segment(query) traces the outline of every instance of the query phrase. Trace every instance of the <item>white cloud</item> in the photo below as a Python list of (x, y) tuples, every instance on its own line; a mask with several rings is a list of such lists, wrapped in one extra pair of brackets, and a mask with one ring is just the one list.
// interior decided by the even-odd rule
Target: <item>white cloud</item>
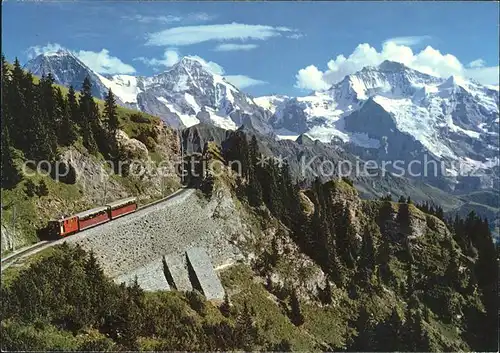
[(258, 85), (267, 84), (267, 82), (249, 77), (244, 75), (229, 75), (224, 78), (229, 82), (235, 86), (240, 89), (243, 89), (252, 86)]
[(486, 63), (485, 62), (483, 59), (476, 59), (468, 64), (468, 67), (473, 68), (479, 68), (484, 67)]
[(135, 68), (130, 65), (126, 64), (116, 57), (109, 55), (109, 50), (103, 49), (99, 52), (87, 51), (83, 50), (75, 51), (70, 50), (57, 43), (49, 43), (44, 46), (33, 46), (27, 49), (27, 53), (28, 59), (32, 59), (38, 55), (61, 50), (65, 50), (72, 53), (75, 56), (91, 69), (99, 73), (112, 74), (131, 74), (136, 72)]
[(214, 50), (217, 51), (248, 51), (254, 49), (258, 47), (258, 45), (254, 44), (245, 44), (227, 43), (223, 43), (225, 44), (220, 44), (216, 46)]
[(228, 24), (206, 25), (176, 27), (148, 34), (146, 45), (171, 46), (183, 46), (212, 41), (240, 40), (243, 41), (251, 39), (256, 40), (266, 40), (273, 37), (280, 36), (284, 33), (289, 32), (294, 32), (294, 30), (284, 27), (275, 27), (264, 25), (253, 25), (234, 23)]
[(137, 14), (132, 16), (128, 15), (122, 16), (122, 19), (129, 20), (141, 23), (144, 23), (148, 24), (156, 22), (160, 23), (169, 24), (167, 23), (180, 22), (182, 19), (182, 17), (170, 15), (152, 16)]
[(473, 79), (478, 82), (488, 85), (498, 86), (499, 82), (499, 74), (500, 66), (490, 67), (471, 68), (466, 70), (466, 74), (469, 78)]
[(132, 15), (126, 15), (122, 16), (122, 19), (132, 21), (139, 23), (148, 24), (157, 23), (168, 24), (182, 21), (184, 20), (198, 22), (204, 22), (209, 21), (215, 18), (217, 16), (202, 12), (198, 12), (196, 13), (191, 13), (185, 16), (165, 15), (161, 15), (155, 16), (138, 14)]
[[(164, 53), (162, 58), (158, 59), (154, 58), (138, 57), (133, 60), (140, 61), (150, 66), (157, 67), (171, 67), (178, 63), (181, 59), (179, 52), (175, 49), (167, 49)], [(224, 75), (224, 69), (220, 65), (216, 63), (211, 61), (207, 61), (199, 56), (186, 56), (186, 58), (194, 59), (201, 63), (204, 67), (213, 73), (220, 75)]]
[(432, 38), (430, 37), (432, 36), (424, 35), (422, 36), (407, 36), (395, 37), (388, 39), (384, 42), (384, 44), (390, 42), (399, 45), (411, 46), (419, 44)]
[(367, 66), (377, 66), (385, 60), (400, 62), (413, 69), (432, 75), (445, 78), (454, 75), (471, 78), (483, 84), (498, 84), (498, 76), (499, 67), (484, 67), (484, 62), (476, 60), (467, 67), (462, 64), (456, 57), (450, 54), (444, 54), (430, 46), (416, 53), (408, 46), (391, 41), (385, 41), (380, 52), (367, 43), (359, 44), (349, 56), (339, 55), (327, 63), (327, 70), (321, 72), (316, 66), (312, 65), (300, 70), (296, 76), (296, 87), (312, 90), (320, 90), (330, 86), (342, 80), (345, 76), (356, 72)]
[(288, 34), (287, 38), (294, 39), (299, 39), (305, 36), (303, 35), (305, 34), (299, 33), (294, 33), (289, 35)]
[(107, 49), (103, 49), (99, 52), (81, 50), (74, 53), (77, 57), (89, 67), (93, 70), (99, 73), (114, 74), (131, 74), (136, 72), (135, 68), (130, 65), (123, 63), (119, 58), (109, 55), (109, 51)]
[(158, 59), (154, 58), (139, 57), (134, 59), (135, 60), (140, 61), (150, 66), (157, 67), (161, 66), (170, 67), (176, 64), (179, 60), (180, 59), (179, 54), (176, 50), (172, 49), (167, 49), (164, 53), (162, 58)]
[(223, 67), (216, 63), (211, 61), (207, 61), (204, 59), (198, 56), (188, 56), (187, 58), (195, 59), (198, 61), (206, 68), (214, 74), (223, 75), (225, 71), (224, 71)]
[(48, 44), (44, 46), (40, 46), (38, 45), (29, 47), (26, 52), (28, 59), (32, 59), (41, 54), (47, 53), (50, 52), (56, 52), (59, 50), (65, 50), (65, 48), (59, 44), (57, 43), (48, 43)]
[[(152, 66), (164, 66), (169, 67), (174, 65), (181, 60), (179, 57), (179, 53), (175, 50), (170, 49), (170, 50), (165, 51), (163, 59), (150, 59), (142, 57), (134, 59)], [(241, 89), (252, 86), (266, 84), (267, 82), (249, 77), (245, 75), (228, 75), (223, 77), (233, 85)], [(185, 58), (197, 61), (209, 71), (218, 75), (224, 75), (225, 71), (223, 67), (212, 61), (208, 61), (199, 56), (193, 55), (195, 56), (185, 56)]]
[(218, 16), (202, 12), (198, 12), (196, 13), (192, 13), (188, 15), (188, 19), (190, 19), (196, 21), (201, 21), (199, 22), (205, 21), (209, 21), (214, 19)]
[(317, 90), (323, 90), (328, 88), (329, 86), (323, 79), (323, 73), (317, 69), (314, 65), (310, 65), (304, 69), (299, 70), (298, 74), (296, 76), (297, 80), (295, 86), (300, 89)]

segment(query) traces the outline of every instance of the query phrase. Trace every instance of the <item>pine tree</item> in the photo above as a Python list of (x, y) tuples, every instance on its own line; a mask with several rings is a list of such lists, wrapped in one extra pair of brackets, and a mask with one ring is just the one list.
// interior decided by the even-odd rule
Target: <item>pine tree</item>
[(374, 237), (378, 232), (379, 234), (378, 227), (374, 222), (368, 226), (364, 229), (361, 252), (360, 261), (358, 268), (360, 273), (361, 280), (363, 284), (370, 284), (370, 280), (373, 272), (375, 269), (375, 256)]
[(76, 125), (71, 118), (71, 114), (69, 105), (68, 100), (64, 98), (60, 89), (56, 88), (55, 92), (56, 100), (56, 115), (58, 123), (58, 132), (57, 130), (58, 140), (59, 144), (66, 146), (70, 146), (76, 141), (77, 137)]
[(21, 179), (21, 175), (16, 166), (14, 160), (14, 156), (11, 145), (11, 142), (8, 129), (6, 123), (2, 120), (1, 143), (1, 187), (7, 189), (14, 187)]
[(37, 188), (35, 183), (31, 180), (33, 179), (27, 179), (25, 185), (25, 190), (24, 188), (25, 193), (28, 197), (32, 197), (35, 196)]
[(94, 100), (92, 96), (91, 89), (91, 84), (90, 80), (87, 76), (83, 83), (82, 87), (82, 91), (80, 95), (79, 107), (80, 113), (80, 125), (82, 129), (83, 140), (84, 146), (88, 149), (90, 153), (95, 153), (98, 151), (97, 144), (95, 138), (95, 132), (96, 128), (99, 124), (98, 109)]
[(328, 277), (327, 277), (325, 281), (325, 288), (320, 291), (321, 294), (320, 299), (323, 304), (328, 305), (332, 303), (332, 296), (331, 285), (329, 280)]
[(248, 189), (247, 194), (250, 205), (254, 206), (258, 206), (263, 202), (262, 193), (262, 187), (259, 181), (258, 174), (262, 169), (258, 164), (259, 159), (260, 155), (257, 142), (255, 135), (253, 135), (249, 147), (249, 153), (250, 165), (248, 173), (249, 175), (248, 185)]
[(290, 308), (291, 306), (290, 318), (292, 322), (295, 326), (299, 326), (303, 324), (304, 323), (304, 319), (303, 315), (301, 311), (300, 305), (297, 294), (295, 290), (292, 290), (290, 298)]
[(228, 317), (230, 316), (231, 312), (231, 306), (228, 295), (229, 294), (225, 293), (223, 302), (220, 307), (220, 310), (223, 316)]
[(17, 58), (14, 61), (13, 69), (10, 73), (10, 81), (7, 86), (6, 99), (2, 101), (2, 105), (8, 106), (9, 114), (5, 115), (8, 127), (16, 127), (9, 130), (11, 141), (13, 146), (21, 150), (26, 151), (30, 142), (28, 134), (26, 133), (30, 127), (30, 104), (33, 104), (33, 98), (34, 94), (33, 83), (24, 72)]
[(71, 121), (77, 125), (81, 124), (81, 115), (79, 109), (79, 105), (74, 88), (70, 85), (67, 96), (67, 100), (69, 112), (69, 117)]
[(37, 187), (36, 192), (36, 193), (39, 197), (43, 196), (47, 196), (49, 193), (49, 191), (45, 181), (43, 180), (42, 179)]
[(387, 352), (404, 350), (401, 345), (402, 337), (404, 334), (404, 326), (403, 321), (401, 317), (394, 307), (391, 314), (387, 321), (379, 323), (376, 328), (375, 332), (376, 338), (376, 351), (385, 351)]
[(57, 103), (53, 85), (54, 83), (54, 78), (50, 73), (46, 76), (42, 76), (38, 85), (38, 92), (39, 102), (40, 109), (42, 113), (43, 122), (46, 127), (49, 134), (48, 138), (54, 138), (56, 133), (59, 122), (59, 116), (57, 116), (56, 111)]
[(348, 208), (339, 206), (333, 208), (336, 215), (337, 222), (335, 224), (335, 229), (337, 245), (339, 246), (340, 255), (342, 259), (345, 266), (349, 268), (353, 268), (355, 264), (354, 260), (355, 246), (355, 231), (351, 222)]
[(387, 283), (390, 275), (389, 262), (392, 254), (391, 251), (389, 236), (385, 235), (382, 238), (382, 243), (378, 249), (377, 254), (378, 272), (379, 282)]
[(249, 310), (247, 302), (245, 301), (242, 313), (238, 317), (236, 321), (235, 331), (238, 338), (238, 342), (241, 348), (247, 351), (252, 350), (254, 346), (258, 339), (258, 328), (255, 326), (251, 311)]
[[(7, 130), (11, 129), (13, 125), (13, 121), (9, 107), (9, 95), (12, 86), (11, 81), (11, 73), (3, 54), (2, 52), (1, 59), (1, 96), (2, 100), (1, 109), (1, 114), (2, 128), (4, 124), (7, 128)], [(12, 141), (9, 142), (12, 143)]]
[(50, 163), (54, 161), (56, 156), (57, 141), (55, 137), (55, 132), (50, 130), (50, 127), (44, 124), (48, 120), (40, 105), (41, 98), (40, 94), (37, 94), (36, 98), (33, 102), (31, 109), (30, 123), (30, 127), (27, 132), (30, 139), (30, 142), (27, 153), (28, 157), (37, 161), (45, 160), (50, 162)]
[(104, 111), (104, 120), (107, 126), (108, 132), (113, 139), (116, 133), (119, 128), (119, 121), (118, 117), (116, 101), (111, 89), (109, 89), (108, 93), (105, 98)]

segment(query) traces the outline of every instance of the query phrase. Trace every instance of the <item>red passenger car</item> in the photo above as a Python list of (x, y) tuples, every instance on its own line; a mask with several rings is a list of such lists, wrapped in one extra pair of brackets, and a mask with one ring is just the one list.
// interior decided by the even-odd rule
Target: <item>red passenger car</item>
[(57, 220), (53, 220), (49, 221), (49, 226), (50, 232), (58, 237), (64, 237), (72, 234), (79, 231), (79, 221), (77, 216), (71, 216), (63, 218)]
[(136, 211), (137, 207), (137, 201), (135, 197), (131, 197), (129, 198), (128, 198), (112, 202), (106, 205), (109, 209), (110, 216), (111, 220), (133, 212)]
[(110, 218), (107, 205), (89, 210), (79, 213), (75, 215), (79, 220), (79, 229), (80, 231), (91, 227), (100, 224), (104, 223), (110, 220)]
[(49, 232), (57, 237), (64, 237), (89, 228), (109, 221), (136, 211), (137, 209), (137, 200), (134, 196), (128, 198), (112, 202), (104, 206), (81, 212), (72, 216), (66, 217), (59, 219), (49, 221)]

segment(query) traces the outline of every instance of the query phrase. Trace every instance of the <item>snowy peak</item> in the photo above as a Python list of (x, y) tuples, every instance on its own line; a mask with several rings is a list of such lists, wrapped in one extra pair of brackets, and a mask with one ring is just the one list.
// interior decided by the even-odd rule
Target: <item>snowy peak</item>
[(168, 70), (152, 77), (145, 77), (126, 75), (106, 75), (95, 72), (88, 67), (69, 51), (64, 50), (42, 54), (27, 63), (26, 68), (36, 75), (45, 75), (51, 72), (57, 84), (68, 86), (72, 85), (76, 90), (81, 90), (81, 85), (85, 77), (89, 77), (92, 85), (92, 92), (94, 96), (101, 99), (106, 96), (108, 89), (112, 90), (116, 97), (119, 104), (134, 108), (160, 117), (168, 124), (175, 127), (188, 127), (201, 122), (207, 122), (228, 129), (235, 129), (244, 122), (253, 126), (261, 131), (270, 132), (270, 128), (266, 123), (270, 114), (260, 107), (250, 98), (215, 72), (212, 67), (203, 60), (196, 57), (184, 57), (175, 65)]
[(51, 73), (54, 78), (56, 83), (66, 86), (73, 86), (76, 90), (80, 90), (85, 77), (89, 77), (92, 85), (92, 94), (98, 98), (104, 98), (107, 92), (107, 88), (103, 83), (100, 76), (92, 70), (73, 54), (69, 50), (61, 49), (56, 51), (44, 53), (26, 63), (25, 68), (30, 71), (35, 75), (41, 76)]
[(43, 55), (46, 57), (72, 57), (78, 60), (69, 50), (65, 49), (59, 49), (56, 51), (47, 52)]
[(182, 69), (190, 73), (198, 73), (202, 71), (206, 74), (215, 74), (206, 63), (203, 62), (199, 59), (195, 57), (188, 56), (184, 56), (180, 61), (173, 66), (171, 70)]
[(458, 76), (452, 75), (442, 83), (439, 86), (440, 89), (455, 89), (459, 87), (460, 87), (466, 90), (468, 89), (470, 84), (463, 78)]
[(406, 67), (405, 65), (401, 63), (388, 60), (384, 60), (378, 67), (378, 69), (381, 71), (389, 71), (393, 72), (398, 71), (403, 71), (407, 68)]
[(257, 98), (255, 102), (274, 113), (270, 121), (278, 136), (291, 136), (305, 133), (312, 138), (326, 143), (339, 140), (359, 151), (378, 150), (367, 154), (372, 158), (374, 153), (378, 153), (395, 160), (407, 160), (424, 150), (431, 155), (449, 160), (464, 162), (465, 168), (474, 166), (487, 169), (494, 164), (499, 145), (498, 140), (499, 122), (498, 91), (458, 76), (452, 76), (446, 79), (433, 76), (407, 67), (400, 63), (385, 61), (376, 67), (366, 67), (355, 73), (345, 76), (343, 80), (332, 86), (328, 91), (315, 93), (304, 97), (280, 99), (274, 96)]
[(404, 64), (386, 60), (377, 67), (366, 67), (355, 73), (347, 76), (340, 82), (332, 87), (329, 91), (334, 93), (337, 99), (350, 99), (354, 98), (362, 100), (366, 100), (370, 97), (378, 94), (386, 96), (401, 97), (407, 97), (414, 94), (418, 90), (427, 86), (434, 86), (442, 83), (442, 79), (408, 68)]

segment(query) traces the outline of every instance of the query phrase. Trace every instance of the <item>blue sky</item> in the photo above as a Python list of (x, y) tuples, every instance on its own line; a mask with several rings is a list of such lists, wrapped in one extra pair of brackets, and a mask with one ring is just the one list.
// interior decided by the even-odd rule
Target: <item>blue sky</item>
[(486, 84), (498, 84), (498, 2), (294, 2), (128, 2), (60, 2), (48, 3), (3, 1), (2, 50), (10, 61), (17, 55), (23, 64), (31, 57), (44, 51), (62, 47), (74, 51), (87, 65), (103, 73), (127, 73), (137, 75), (151, 75), (165, 70), (181, 56), (190, 55), (202, 57), (215, 71), (222, 73), (246, 91), (256, 96), (275, 93), (301, 96), (311, 90), (324, 88), (366, 65), (376, 65), (386, 59), (404, 62), (408, 66), (443, 77), (453, 74), (469, 77)]

